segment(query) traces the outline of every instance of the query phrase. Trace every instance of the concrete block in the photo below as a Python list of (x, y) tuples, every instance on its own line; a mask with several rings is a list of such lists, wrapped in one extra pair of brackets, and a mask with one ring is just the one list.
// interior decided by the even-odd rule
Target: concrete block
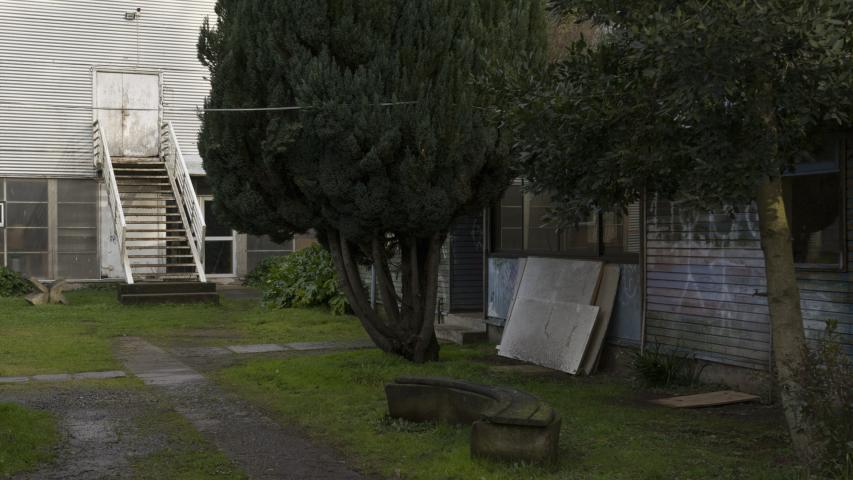
[(242, 354), (251, 354), (260, 353), (277, 352), (287, 350), (284, 346), (276, 344), (255, 344), (251, 345), (237, 345), (225, 347), (229, 350), (235, 353)]
[(538, 464), (555, 464), (558, 460), (561, 421), (558, 417), (546, 427), (539, 427), (493, 423), (487, 420), (479, 420), (472, 423), (471, 444), (471, 456), (478, 457), (517, 462), (522, 461)]

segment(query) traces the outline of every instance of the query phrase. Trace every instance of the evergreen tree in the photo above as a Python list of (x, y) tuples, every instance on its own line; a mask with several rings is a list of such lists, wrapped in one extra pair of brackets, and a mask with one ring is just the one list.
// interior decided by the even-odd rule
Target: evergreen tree
[[(489, 104), (473, 80), (492, 64), (513, 65), (526, 57), (536, 64), (544, 62), (546, 49), (544, 8), (541, 0), (428, 0), (351, 2), (343, 0), (218, 0), (216, 26), (204, 24), (199, 41), (199, 59), (210, 68), (212, 88), (206, 109), (297, 105), (303, 108), (291, 111), (205, 112), (198, 145), (216, 200), (217, 212), (238, 230), (280, 239), (312, 229), (333, 257), (343, 291), (370, 337), (380, 348), (418, 362), (437, 359), (438, 349), (433, 327), (441, 246), (454, 219), (465, 213), (477, 212), (496, 199), (511, 179), (509, 148), (499, 129), (490, 126), (483, 105)], [(372, 308), (356, 268), (362, 259), (375, 265), (383, 310)], [(401, 259), (401, 296), (395, 292), (388, 260), (397, 251)]]

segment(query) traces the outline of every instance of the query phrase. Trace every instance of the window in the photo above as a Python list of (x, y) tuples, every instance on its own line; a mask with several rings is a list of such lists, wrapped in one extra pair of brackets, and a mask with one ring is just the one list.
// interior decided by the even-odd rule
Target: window
[(292, 238), (282, 243), (275, 243), (267, 236), (247, 235), (247, 265), (248, 271), (254, 270), (260, 262), (266, 258), (276, 256), (283, 256), (294, 251), (294, 241)]
[(48, 180), (7, 179), (6, 184), (7, 213), (6, 228), (7, 266), (12, 269), (25, 275), (40, 278), (50, 278), (49, 259), (48, 198)]
[(549, 216), (553, 206), (548, 195), (525, 193), (523, 180), (517, 180), (508, 188), (500, 202), (492, 210), (492, 250), (498, 253), (558, 255), (583, 258), (606, 257), (630, 260), (636, 260), (640, 247), (640, 210), (639, 203), (631, 205), (627, 216), (613, 212), (600, 212), (570, 228), (555, 228)]
[(235, 271), (234, 250), (234, 231), (216, 216), (213, 206), (213, 198), (202, 198), (203, 213), (206, 225), (206, 234), (204, 248), (205, 273), (213, 275), (233, 275)]
[(839, 134), (826, 137), (819, 151), (797, 163), (793, 170), (783, 178), (783, 193), (792, 236), (794, 260), (800, 267), (841, 269), (844, 261), (844, 234), (843, 219), (844, 207), (842, 166), (845, 155), (845, 138)]
[(80, 279), (98, 278), (99, 274), (97, 222), (98, 224), (98, 183), (90, 180), (80, 180), (62, 179), (57, 181), (57, 277)]

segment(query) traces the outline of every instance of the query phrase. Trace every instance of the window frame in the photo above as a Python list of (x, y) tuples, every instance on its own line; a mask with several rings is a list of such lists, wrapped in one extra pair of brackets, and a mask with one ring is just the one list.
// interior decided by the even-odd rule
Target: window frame
[[(848, 272), (848, 248), (847, 244), (848, 238), (847, 226), (848, 222), (847, 207), (847, 164), (849, 153), (851, 136), (849, 132), (836, 132), (827, 132), (827, 135), (838, 135), (841, 148), (840, 155), (837, 159), (837, 170), (841, 187), (839, 191), (839, 209), (840, 213), (839, 244), (841, 245), (839, 263), (834, 265), (830, 264), (799, 263), (795, 262), (795, 270), (806, 272), (821, 272), (844, 273)], [(804, 171), (796, 172), (796, 170), (784, 173), (781, 178), (818, 175), (835, 172), (813, 168), (805, 168)], [(789, 218), (789, 228), (793, 230), (793, 220)]]
[[(639, 264), (645, 243), (643, 232), (645, 221), (645, 198), (641, 198), (639, 211), (640, 239), (639, 251), (635, 253), (608, 253), (604, 241), (603, 217), (605, 212), (600, 210), (595, 214), (597, 231), (596, 232), (596, 250), (594, 254), (582, 253), (578, 250), (570, 251), (555, 251), (531, 249), (500, 249), (496, 247), (499, 241), (495, 234), (501, 228), (500, 215), (501, 206), (500, 200), (495, 204), (488, 207), (488, 226), (485, 230), (488, 236), (488, 255), (497, 258), (518, 258), (531, 256), (549, 258), (556, 258), (586, 260), (596, 260), (610, 263), (631, 264)], [(513, 185), (525, 185), (522, 179), (513, 180)], [(558, 238), (564, 230), (557, 228)], [(522, 220), (522, 236), (524, 232), (524, 220)], [(524, 209), (522, 203), (522, 216)]]

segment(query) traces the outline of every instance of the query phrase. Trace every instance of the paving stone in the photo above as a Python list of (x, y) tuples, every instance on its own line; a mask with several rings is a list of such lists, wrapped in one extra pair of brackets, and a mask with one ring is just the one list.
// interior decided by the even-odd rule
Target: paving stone
[(7, 383), (25, 383), (29, 381), (29, 377), (22, 377), (20, 376), (16, 377), (10, 376), (6, 376), (8, 377), (0, 377), (0, 384)]
[(71, 374), (65, 373), (61, 373), (59, 374), (48, 374), (38, 375), (32, 376), (32, 380), (37, 381), (50, 382), (67, 381), (72, 379)]
[(242, 354), (277, 352), (288, 349), (284, 346), (276, 344), (254, 344), (252, 345), (240, 345), (228, 346), (227, 349), (235, 353)]
[(220, 347), (179, 347), (171, 349), (173, 353), (181, 357), (208, 357), (228, 355), (233, 353), (226, 348)]
[(285, 344), (282, 346), (298, 351), (321, 350), (338, 350), (345, 349), (370, 348), (374, 346), (372, 342), (363, 340), (356, 340), (352, 341), (334, 341), (312, 342), (298, 342)]
[(126, 372), (120, 371), (99, 371), (95, 372), (87, 372), (77, 373), (73, 375), (74, 380), (89, 379), (105, 379), (122, 378), (127, 376)]

